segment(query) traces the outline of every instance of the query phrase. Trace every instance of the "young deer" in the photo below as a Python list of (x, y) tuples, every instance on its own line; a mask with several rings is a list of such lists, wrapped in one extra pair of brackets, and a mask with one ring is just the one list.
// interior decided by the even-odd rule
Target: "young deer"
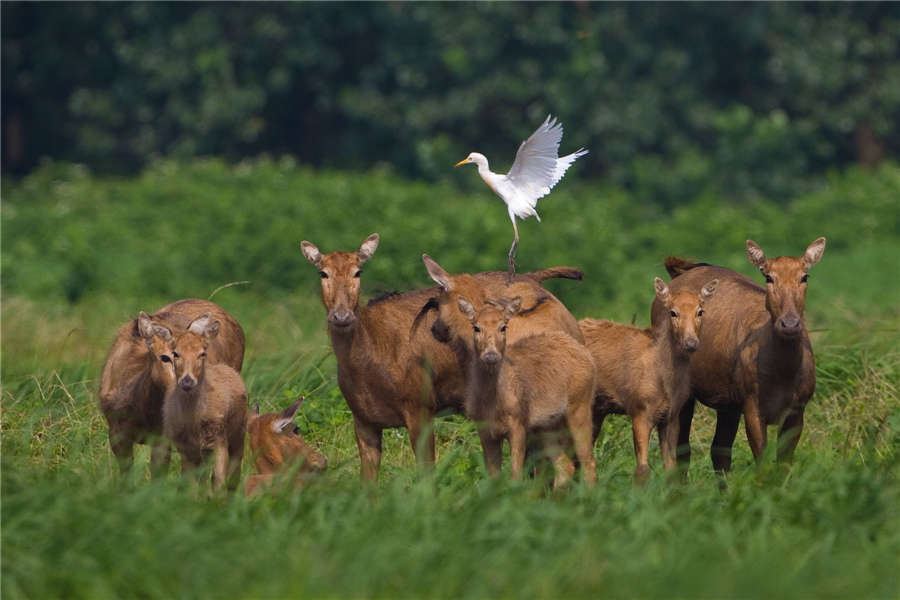
[(237, 487), (243, 453), (247, 416), (247, 393), (239, 374), (229, 366), (222, 364), (207, 364), (207, 353), (211, 340), (215, 339), (220, 329), (220, 321), (212, 321), (210, 314), (204, 314), (190, 323), (186, 332), (167, 338), (170, 361), (174, 368), (174, 383), (167, 391), (163, 405), (163, 429), (166, 437), (173, 441), (181, 456), (183, 472), (189, 472), (202, 464), (209, 455), (213, 455), (213, 487), (217, 492), (225, 484), (231, 492)]
[[(711, 451), (713, 468), (722, 474), (730, 470), (732, 449), (740, 418), (743, 413), (750, 446), (755, 458), (759, 459), (767, 443), (766, 427), (771, 424), (780, 425), (777, 461), (789, 465), (802, 432), (805, 407), (815, 390), (815, 364), (813, 352), (803, 319), (809, 269), (821, 259), (827, 241), (821, 236), (810, 244), (801, 257), (780, 257), (767, 259), (761, 248), (751, 240), (746, 241), (747, 258), (760, 270), (766, 281), (766, 288), (729, 269), (695, 263), (672, 257), (666, 260), (666, 268), (673, 277), (669, 287), (673, 290), (697, 290), (703, 281), (716, 276), (721, 283), (715, 297), (709, 304), (710, 315), (701, 332), (701, 344), (691, 361), (691, 398), (680, 414), (679, 458), (686, 466), (690, 460), (689, 436), (695, 399), (717, 410), (717, 424)], [(655, 302), (652, 311), (653, 322), (658, 323), (665, 318), (664, 306)]]
[[(509, 439), (512, 477), (520, 480), (525, 457), (527, 435), (557, 432), (567, 425), (587, 484), (593, 485), (597, 478), (591, 443), (591, 407), (594, 394), (594, 363), (587, 349), (566, 333), (555, 331), (527, 336), (507, 346), (507, 326), (521, 308), (521, 297), (489, 302), (478, 312), (466, 298), (457, 299), (459, 310), (468, 320), (474, 333), (473, 347), (476, 359), (470, 362), (465, 413), (478, 423), (487, 466), (492, 475), (499, 471), (502, 439)], [(541, 436), (556, 469), (555, 488), (564, 485), (575, 471), (556, 435)]]
[(326, 458), (305, 442), (299, 433), (299, 429), (292, 420), (305, 397), (301, 396), (287, 408), (278, 413), (268, 413), (260, 415), (258, 406), (250, 413), (247, 425), (251, 450), (254, 457), (257, 473), (247, 479), (246, 494), (251, 496), (258, 487), (269, 485), (280, 469), (299, 465), (294, 480), (295, 487), (300, 487), (306, 474), (325, 471), (327, 464)]
[(579, 322), (597, 368), (597, 391), (594, 409), (594, 439), (599, 436), (603, 421), (608, 414), (628, 414), (632, 421), (634, 448), (637, 464), (634, 475), (635, 482), (642, 485), (649, 475), (648, 450), (651, 430), (656, 425), (665, 469), (672, 469), (676, 464), (676, 445), (678, 434), (677, 416), (690, 394), (690, 358), (700, 345), (701, 318), (704, 313), (704, 305), (715, 293), (718, 280), (707, 281), (699, 291), (687, 290), (672, 291), (660, 278), (654, 278), (656, 300), (668, 313), (652, 329), (642, 329), (605, 320), (585, 319)]
[[(465, 387), (463, 373), (451, 348), (435, 339), (430, 330), (435, 319), (429, 307), (435, 306), (439, 290), (435, 288), (390, 295), (370, 301), (367, 306), (360, 306), (361, 268), (373, 255), (379, 243), (379, 235), (373, 234), (364, 241), (356, 252), (339, 251), (323, 254), (309, 241), (300, 242), (305, 258), (318, 269), (321, 280), (321, 297), (327, 313), (328, 330), (338, 364), (338, 385), (353, 414), (363, 480), (373, 480), (377, 475), (381, 457), (382, 430), (386, 428), (406, 427), (419, 463), (434, 463), (434, 438), (430, 425), (436, 411), (446, 409), (457, 411), (462, 409)], [(565, 269), (551, 269), (522, 277), (535, 286), (537, 281), (570, 272)], [(487, 278), (506, 277), (499, 273), (487, 273), (473, 276)]]
[(223, 363), (240, 372), (244, 350), (244, 333), (237, 321), (219, 306), (209, 301), (197, 299), (184, 299), (165, 306), (151, 315), (141, 312), (138, 318), (130, 320), (121, 327), (106, 359), (102, 372), (99, 393), (100, 407), (108, 423), (110, 446), (122, 472), (129, 470), (133, 461), (133, 446), (137, 443), (151, 444), (151, 474), (156, 475), (165, 472), (169, 463), (170, 445), (162, 436), (162, 405), (166, 390), (174, 374), (165, 338), (184, 332), (192, 321), (207, 312), (221, 323), (219, 336), (210, 344), (208, 362)]

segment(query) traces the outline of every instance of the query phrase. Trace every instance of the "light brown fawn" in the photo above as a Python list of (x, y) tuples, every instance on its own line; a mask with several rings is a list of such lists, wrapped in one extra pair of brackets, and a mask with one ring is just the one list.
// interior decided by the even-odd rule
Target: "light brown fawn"
[[(594, 395), (594, 363), (587, 349), (568, 334), (558, 331), (533, 334), (507, 346), (507, 330), (510, 320), (521, 310), (521, 297), (487, 302), (478, 312), (466, 298), (457, 299), (459, 310), (471, 324), (475, 360), (470, 361), (465, 413), (478, 423), (486, 464), (492, 475), (500, 469), (502, 439), (509, 439), (512, 479), (521, 479), (528, 436), (568, 429), (587, 484), (592, 486), (597, 479), (591, 444), (591, 408)], [(574, 469), (557, 435), (542, 436), (544, 448), (556, 468), (554, 487), (560, 487), (569, 480)]]
[(230, 491), (236, 488), (240, 474), (247, 420), (247, 393), (239, 374), (232, 368), (223, 364), (207, 364), (207, 353), (211, 340), (216, 339), (221, 323), (207, 313), (192, 321), (185, 332), (172, 336), (168, 341), (171, 360), (174, 367), (174, 383), (167, 391), (163, 404), (163, 432), (175, 445), (181, 456), (183, 473), (193, 471), (211, 455), (213, 459), (213, 487), (217, 492), (225, 484)]
[(240, 372), (244, 350), (244, 333), (238, 322), (218, 305), (202, 299), (183, 299), (163, 307), (151, 315), (141, 312), (138, 318), (129, 321), (121, 326), (107, 356), (102, 372), (99, 393), (100, 407), (108, 423), (110, 446), (122, 472), (128, 471), (133, 463), (133, 447), (135, 443), (151, 444), (151, 474), (158, 475), (167, 469), (170, 457), (170, 445), (162, 436), (162, 405), (166, 389), (174, 375), (166, 339), (186, 330), (191, 321), (208, 312), (221, 323), (219, 335), (210, 345), (207, 358), (210, 363), (224, 363)]
[(628, 414), (631, 419), (636, 466), (634, 477), (636, 483), (643, 484), (649, 475), (648, 452), (650, 435), (653, 427), (657, 426), (661, 451), (665, 469), (676, 467), (676, 447), (678, 435), (678, 414), (690, 395), (690, 357), (700, 346), (700, 334), (704, 306), (716, 291), (718, 280), (707, 281), (699, 291), (687, 290), (672, 291), (660, 278), (654, 278), (655, 299), (668, 313), (651, 329), (642, 329), (605, 320), (583, 319), (579, 323), (597, 367), (596, 398), (593, 414), (595, 439), (599, 436), (604, 419), (609, 414)]
[[(436, 316), (428, 307), (435, 306), (439, 290), (434, 288), (390, 295), (370, 301), (366, 306), (360, 306), (360, 286), (362, 265), (372, 257), (379, 243), (379, 235), (371, 234), (355, 252), (336, 251), (324, 255), (308, 240), (300, 243), (305, 258), (318, 269), (321, 280), (321, 297), (327, 313), (328, 330), (338, 365), (338, 385), (354, 416), (354, 425), (361, 462), (361, 478), (372, 481), (377, 475), (381, 459), (382, 433), (384, 428), (407, 427), (411, 444), (420, 463), (434, 463), (434, 437), (430, 425), (437, 410), (461, 411), (466, 388), (463, 373), (451, 349), (433, 337), (431, 331)], [(479, 276), (492, 277), (506, 275), (492, 273)]]
[[(732, 447), (742, 413), (754, 458), (759, 459), (767, 443), (766, 427), (771, 424), (779, 425), (777, 457), (779, 462), (789, 466), (802, 431), (805, 407), (815, 390), (815, 364), (813, 352), (803, 318), (809, 269), (821, 259), (827, 241), (822, 236), (810, 244), (801, 257), (780, 257), (767, 259), (761, 248), (751, 240), (746, 241), (747, 257), (761, 272), (766, 282), (765, 289), (744, 276), (725, 268), (695, 263), (672, 257), (666, 260), (666, 267), (672, 277), (671, 290), (695, 290), (711, 277), (719, 278), (720, 285), (715, 297), (708, 305), (710, 316), (702, 329), (700, 348), (691, 359), (692, 398), (685, 405), (680, 415), (679, 458), (686, 466), (690, 460), (689, 436), (695, 399), (717, 410), (717, 423), (711, 450), (712, 464), (718, 473), (730, 471)], [(664, 306), (654, 302), (652, 317), (654, 324), (665, 318)]]
[(304, 441), (292, 419), (305, 398), (301, 396), (281, 412), (260, 414), (258, 405), (250, 412), (247, 424), (250, 446), (257, 472), (248, 478), (246, 486), (246, 495), (251, 495), (261, 486), (270, 485), (280, 469), (296, 468), (294, 483), (295, 487), (300, 487), (308, 474), (325, 471), (327, 464), (327, 459)]

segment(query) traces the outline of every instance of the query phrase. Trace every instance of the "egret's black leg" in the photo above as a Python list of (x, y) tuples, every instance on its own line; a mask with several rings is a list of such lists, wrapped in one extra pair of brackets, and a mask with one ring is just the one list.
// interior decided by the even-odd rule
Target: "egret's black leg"
[(515, 274), (515, 257), (519, 239), (517, 228), (514, 218), (513, 217), (514, 239), (508, 254), (508, 275), (507, 284), (510, 284)]

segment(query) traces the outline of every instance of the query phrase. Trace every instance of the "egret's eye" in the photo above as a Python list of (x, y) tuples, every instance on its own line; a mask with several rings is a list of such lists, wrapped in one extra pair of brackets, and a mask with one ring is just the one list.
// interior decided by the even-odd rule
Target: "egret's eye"
[(766, 274), (763, 276), (765, 277), (765, 281), (770, 284), (773, 284), (774, 282), (773, 278), (770, 275)]
[(328, 278), (328, 274), (324, 271), (319, 271), (319, 274), (320, 278), (324, 279)]
[(806, 283), (808, 279), (808, 274), (805, 274), (801, 277), (800, 282), (802, 283)]
[(673, 310), (670, 311), (670, 316), (674, 318), (678, 316), (677, 313)]
[(507, 328), (506, 324), (500, 327), (500, 332), (506, 332)]
[(178, 358), (181, 356), (178, 353), (173, 351), (172, 355), (173, 355), (174, 358)]
[(361, 270), (357, 270), (354, 275), (355, 278), (359, 278), (360, 277), (362, 272)]
[(172, 362), (171, 361), (171, 358), (167, 355), (161, 355), (159, 358), (161, 362), (168, 363)]
[(481, 332), (481, 328), (477, 326), (473, 325), (473, 329), (475, 333), (477, 333)]
[(702, 308), (698, 310), (697, 315), (698, 317), (702, 316), (704, 312)]

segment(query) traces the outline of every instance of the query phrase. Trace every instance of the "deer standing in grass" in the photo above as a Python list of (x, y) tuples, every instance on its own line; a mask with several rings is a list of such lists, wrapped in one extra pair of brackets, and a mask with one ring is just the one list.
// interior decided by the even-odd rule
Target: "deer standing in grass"
[(655, 299), (667, 312), (651, 329), (642, 329), (605, 320), (584, 319), (579, 322), (597, 368), (596, 401), (594, 408), (594, 439), (599, 436), (604, 419), (609, 414), (628, 414), (632, 421), (634, 449), (637, 464), (634, 475), (635, 482), (642, 485), (649, 475), (648, 452), (651, 430), (656, 425), (664, 464), (667, 470), (676, 466), (676, 448), (678, 436), (678, 414), (690, 396), (690, 357), (700, 346), (701, 319), (704, 313), (704, 306), (716, 291), (718, 280), (706, 281), (699, 291), (687, 289), (672, 291), (661, 279), (655, 278), (654, 285), (656, 294)]
[[(374, 255), (380, 239), (376, 233), (364, 240), (356, 252), (336, 251), (323, 255), (315, 245), (307, 241), (301, 242), (301, 250), (308, 261), (318, 269), (321, 280), (321, 296), (327, 315), (328, 330), (338, 365), (338, 385), (354, 416), (354, 425), (361, 462), (361, 476), (364, 481), (373, 480), (377, 475), (381, 459), (382, 431), (387, 428), (407, 427), (411, 444), (420, 463), (434, 463), (434, 436), (430, 426), (436, 411), (447, 409), (461, 411), (466, 388), (463, 373), (451, 349), (430, 334), (435, 317), (429, 307), (435, 306), (439, 290), (435, 288), (388, 295), (360, 307), (360, 288), (362, 265)], [(522, 276), (537, 287), (540, 280), (556, 276), (553, 270), (546, 270), (547, 275)], [(491, 273), (474, 277), (503, 278), (505, 274)]]
[[(568, 334), (558, 331), (533, 334), (507, 346), (507, 330), (510, 320), (521, 310), (521, 297), (488, 302), (479, 312), (464, 296), (458, 300), (458, 309), (472, 325), (475, 360), (470, 361), (465, 409), (468, 416), (477, 422), (487, 465), (492, 475), (499, 471), (502, 439), (509, 439), (512, 479), (520, 479), (525, 459), (527, 436), (553, 433), (568, 427), (586, 484), (592, 485), (598, 480), (592, 450), (591, 408), (594, 395), (594, 363), (587, 349)], [(541, 436), (546, 451), (556, 468), (555, 489), (565, 485), (575, 470), (558, 435)]]
[(305, 398), (302, 396), (281, 412), (260, 414), (258, 405), (250, 414), (247, 424), (251, 451), (253, 455), (257, 473), (248, 478), (246, 488), (247, 495), (251, 495), (261, 486), (269, 486), (279, 470), (292, 467), (297, 469), (294, 479), (294, 487), (300, 487), (307, 474), (325, 471), (327, 464), (327, 459), (306, 442), (299, 433), (299, 429), (292, 420)]
[[(746, 241), (747, 258), (759, 269), (766, 281), (765, 289), (744, 276), (725, 268), (695, 263), (672, 257), (666, 260), (666, 267), (673, 278), (668, 286), (674, 291), (695, 290), (712, 276), (721, 281), (716, 296), (707, 304), (710, 315), (701, 331), (700, 347), (691, 360), (691, 397), (680, 414), (679, 459), (686, 466), (690, 460), (689, 436), (695, 399), (717, 410), (717, 421), (711, 452), (714, 470), (723, 474), (730, 470), (733, 443), (742, 413), (752, 453), (758, 461), (767, 443), (766, 427), (771, 424), (779, 425), (777, 460), (789, 466), (802, 431), (805, 407), (815, 391), (815, 364), (813, 352), (803, 318), (809, 269), (821, 259), (827, 241), (821, 236), (810, 244), (802, 256), (767, 258), (761, 248), (751, 240)], [(651, 318), (656, 324), (665, 319), (665, 308), (655, 301)]]
[(220, 363), (228, 365), (237, 371), (241, 371), (245, 341), (243, 330), (236, 320), (219, 306), (209, 301), (197, 299), (183, 299), (163, 307), (151, 315), (141, 312), (139, 316), (121, 326), (109, 352), (102, 371), (99, 395), (100, 407), (108, 423), (110, 446), (122, 472), (129, 470), (133, 462), (133, 445), (139, 443), (151, 445), (151, 474), (158, 475), (166, 471), (170, 458), (170, 445), (162, 436), (162, 406), (166, 390), (175, 376), (166, 340), (170, 336), (184, 332), (192, 321), (207, 312), (221, 323), (219, 335), (210, 344), (207, 361), (211, 364)]
[(167, 341), (174, 370), (174, 383), (167, 391), (163, 404), (163, 432), (175, 445), (181, 456), (182, 472), (190, 472), (198, 467), (211, 455), (213, 459), (213, 488), (218, 492), (225, 484), (230, 491), (236, 488), (240, 474), (247, 420), (247, 392), (239, 374), (226, 364), (207, 364), (207, 352), (211, 342), (218, 334), (221, 324), (207, 313), (192, 321), (185, 332), (168, 337)]

